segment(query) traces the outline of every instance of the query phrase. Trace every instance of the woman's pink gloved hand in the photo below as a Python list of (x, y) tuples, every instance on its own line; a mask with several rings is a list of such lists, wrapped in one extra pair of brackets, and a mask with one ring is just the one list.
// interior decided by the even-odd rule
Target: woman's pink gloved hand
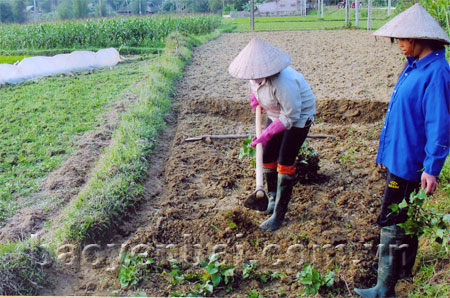
[[(256, 111), (256, 107), (260, 104), (259, 103), (256, 97), (252, 92), (249, 99), (250, 99), (250, 105), (254, 111)], [(263, 110), (262, 106), (261, 108), (261, 112)]]
[(254, 136), (251, 146), (255, 148), (258, 143), (260, 143), (265, 147), (268, 141), (270, 141), (274, 135), (279, 133), (285, 130), (286, 129), (285, 127), (279, 119), (278, 119), (273, 122), (264, 130), (259, 138)]

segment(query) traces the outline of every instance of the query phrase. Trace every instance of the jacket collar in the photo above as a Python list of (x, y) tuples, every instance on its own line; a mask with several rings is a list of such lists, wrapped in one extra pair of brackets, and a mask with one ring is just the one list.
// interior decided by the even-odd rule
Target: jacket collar
[(418, 60), (417, 61), (415, 57), (407, 57), (407, 59), (409, 67), (416, 68), (424, 68), (427, 66), (431, 63), (439, 59), (445, 59), (445, 49), (441, 49), (441, 50), (434, 51), (427, 55), (421, 59)]

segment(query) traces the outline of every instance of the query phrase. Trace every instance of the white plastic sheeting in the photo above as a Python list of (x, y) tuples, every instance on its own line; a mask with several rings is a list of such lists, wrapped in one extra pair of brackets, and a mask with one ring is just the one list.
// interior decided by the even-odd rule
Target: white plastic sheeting
[(24, 58), (22, 61), (14, 65), (8, 64), (0, 64), (0, 84), (8, 82), (9, 83), (15, 83), (39, 77), (68, 72), (103, 67), (113, 66), (122, 60), (118, 51), (112, 47), (108, 49), (102, 49), (96, 52), (86, 51), (75, 51), (69, 54), (61, 54), (51, 57), (40, 56)]

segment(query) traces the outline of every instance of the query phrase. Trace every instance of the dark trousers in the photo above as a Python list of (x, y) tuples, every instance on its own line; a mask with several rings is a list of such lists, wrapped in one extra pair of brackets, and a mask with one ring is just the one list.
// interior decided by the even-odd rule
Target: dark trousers
[[(399, 213), (395, 213), (388, 207), (393, 204), (399, 204), (405, 199), (409, 199), (411, 193), (418, 190), (420, 186), (420, 181), (408, 181), (393, 174), (388, 171), (387, 178), (382, 206), (380, 214), (377, 220), (377, 224), (381, 227), (386, 227), (392, 229), (392, 226), (405, 222), (407, 219), (407, 208), (402, 208)], [(412, 276), (412, 271), (417, 253), (418, 247), (418, 238), (414, 235), (406, 235), (403, 230), (396, 226), (395, 230), (399, 233), (400, 230), (402, 235), (401, 239), (394, 247), (390, 247), (389, 254), (393, 256), (396, 261), (394, 267), (398, 270), (397, 274), (397, 278), (404, 278)]]
[[(289, 166), (294, 165), (296, 158), (301, 147), (306, 138), (310, 128), (312, 121), (308, 120), (308, 121), (303, 128), (293, 127), (275, 135), (272, 138), (265, 146), (263, 152), (263, 163), (266, 164), (277, 162), (282, 165)], [(272, 122), (269, 118), (266, 127), (270, 125)]]
[(377, 224), (381, 227), (388, 226), (405, 222), (407, 218), (407, 208), (403, 208), (397, 213), (391, 212), (393, 211), (388, 207), (393, 204), (397, 204), (401, 203), (405, 199), (409, 199), (410, 195), (413, 191), (418, 191), (420, 185), (420, 181), (409, 181), (399, 177), (393, 174), (388, 171), (387, 178), (382, 206), (380, 214), (377, 220)]

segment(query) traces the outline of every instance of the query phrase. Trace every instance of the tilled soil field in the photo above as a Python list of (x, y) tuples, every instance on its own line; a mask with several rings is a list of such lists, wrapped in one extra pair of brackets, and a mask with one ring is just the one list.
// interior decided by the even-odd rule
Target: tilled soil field
[[(240, 34), (227, 34), (196, 49), (179, 85), (174, 106), (174, 115), (151, 170), (151, 176), (147, 184), (148, 196), (115, 238), (110, 241), (115, 244), (97, 254), (102, 259), (96, 266), (78, 266), (77, 273), (71, 270), (58, 278), (57, 288), (43, 293), (55, 295), (132, 295), (137, 292), (144, 292), (150, 296), (167, 296), (174, 292), (187, 293), (193, 285), (188, 283), (173, 284), (171, 275), (154, 269), (133, 291), (121, 291), (117, 276), (118, 268), (104, 269), (117, 261), (120, 246), (122, 251), (148, 252), (159, 266), (166, 267), (170, 259), (184, 260), (185, 272), (199, 272), (200, 267), (193, 265), (200, 259), (206, 259), (215, 251), (221, 254), (219, 259), (228, 265), (234, 265), (236, 278), (230, 293), (220, 289), (214, 293), (219, 297), (246, 297), (250, 290), (256, 289), (266, 297), (295, 297), (301, 293), (302, 287), (296, 279), (296, 273), (301, 271), (305, 263), (311, 263), (322, 275), (332, 269), (339, 278), (332, 292), (320, 292), (323, 297), (351, 297), (353, 286), (367, 287), (374, 283), (376, 275), (372, 268), (379, 239), (379, 231), (375, 224), (384, 187), (384, 177), (375, 166), (378, 138), (388, 100), (402, 65), (400, 52), (385, 39), (376, 41), (369, 32), (345, 30), (340, 31), (288, 32)], [(255, 189), (255, 175), (249, 159), (239, 160), (239, 153), (243, 139), (207, 139), (196, 142), (186, 142), (185, 138), (206, 134), (242, 134), (254, 132), (254, 115), (247, 101), (248, 83), (230, 77), (227, 71), (228, 65), (254, 35), (290, 53), (293, 67), (303, 73), (316, 96), (317, 102), (316, 122), (310, 132), (314, 134), (333, 134), (336, 138), (308, 139), (308, 143), (317, 153), (320, 159), (319, 175), (295, 186), (286, 221), (276, 233), (263, 231), (257, 226), (269, 216), (243, 207), (243, 200)], [(259, 274), (278, 272), (280, 276), (265, 281), (255, 278), (243, 279), (241, 274), (244, 264), (248, 264), (253, 260), (257, 261)], [(397, 294), (405, 292), (403, 283)]]

